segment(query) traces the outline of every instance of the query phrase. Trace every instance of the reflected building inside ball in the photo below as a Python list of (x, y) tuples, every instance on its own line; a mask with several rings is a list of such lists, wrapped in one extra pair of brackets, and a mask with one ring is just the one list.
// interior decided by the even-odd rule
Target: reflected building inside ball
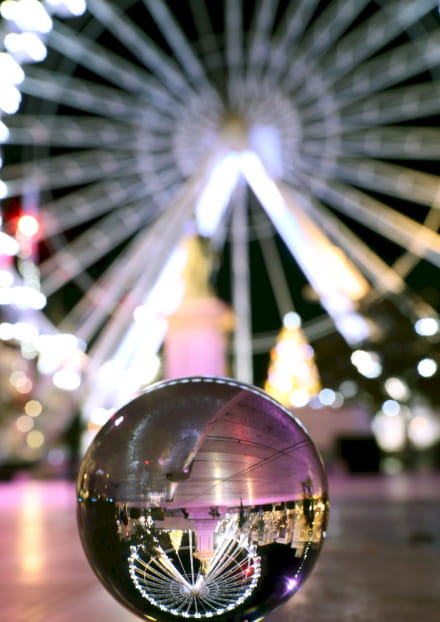
[(82, 462), (77, 483), (77, 510), (79, 531), (85, 552), (92, 567), (104, 585), (117, 600), (142, 618), (162, 622), (176, 622), (181, 619), (211, 619), (215, 621), (253, 621), (261, 619), (295, 594), (310, 573), (318, 557), (325, 534), (329, 507), (326, 477), (320, 456), (303, 426), (291, 413), (260, 390), (228, 378), (190, 377), (166, 381), (153, 386), (117, 412), (95, 437)]

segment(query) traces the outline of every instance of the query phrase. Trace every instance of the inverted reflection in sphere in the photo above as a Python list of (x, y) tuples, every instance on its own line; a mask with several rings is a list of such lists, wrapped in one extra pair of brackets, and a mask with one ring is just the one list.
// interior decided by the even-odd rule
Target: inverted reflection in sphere
[(229, 379), (205, 377), (192, 377), (158, 383), (117, 412), (98, 434), (84, 457), (77, 482), (79, 532), (89, 561), (101, 581), (116, 599), (143, 618), (163, 622), (209, 618), (215, 622), (259, 620), (294, 595), (311, 571), (319, 553), (325, 532), (328, 509), (326, 479), (320, 458), (310, 438), (298, 420), (262, 391)]

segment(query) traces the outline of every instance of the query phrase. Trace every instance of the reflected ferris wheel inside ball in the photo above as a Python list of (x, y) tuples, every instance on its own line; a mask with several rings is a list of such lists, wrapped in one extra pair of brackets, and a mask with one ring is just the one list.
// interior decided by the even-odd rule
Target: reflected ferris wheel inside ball
[(257, 621), (292, 597), (310, 573), (318, 557), (325, 534), (328, 512), (328, 495), (325, 472), (318, 452), (303, 426), (290, 412), (260, 390), (227, 378), (189, 377), (157, 383), (117, 412), (95, 437), (82, 462), (77, 483), (77, 511), (80, 536), (89, 562), (103, 584), (117, 600), (142, 618), (164, 622), (176, 622), (181, 619), (211, 619), (215, 621)]

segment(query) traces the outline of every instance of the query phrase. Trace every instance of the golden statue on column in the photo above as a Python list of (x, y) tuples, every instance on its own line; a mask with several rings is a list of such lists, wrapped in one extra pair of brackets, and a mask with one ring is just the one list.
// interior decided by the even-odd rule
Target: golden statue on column
[(217, 298), (210, 282), (214, 261), (214, 255), (205, 239), (197, 235), (187, 237), (184, 243), (187, 253), (187, 259), (184, 275), (185, 293), (181, 304), (175, 313), (169, 319), (169, 327), (165, 342), (165, 377), (171, 378), (194, 375), (228, 376), (228, 339), (233, 326), (233, 312), (224, 302)]

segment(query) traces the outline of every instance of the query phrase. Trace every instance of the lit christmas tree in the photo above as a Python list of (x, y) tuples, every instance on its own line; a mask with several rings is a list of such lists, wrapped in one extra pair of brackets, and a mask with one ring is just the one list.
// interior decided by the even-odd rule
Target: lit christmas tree
[(307, 405), (312, 398), (320, 392), (321, 388), (319, 375), (314, 358), (314, 350), (307, 340), (301, 327), (301, 319), (297, 313), (291, 312), (284, 317), (283, 324), (276, 343), (271, 352), (271, 356), (265, 388), (266, 392), (287, 407), (299, 407)]

